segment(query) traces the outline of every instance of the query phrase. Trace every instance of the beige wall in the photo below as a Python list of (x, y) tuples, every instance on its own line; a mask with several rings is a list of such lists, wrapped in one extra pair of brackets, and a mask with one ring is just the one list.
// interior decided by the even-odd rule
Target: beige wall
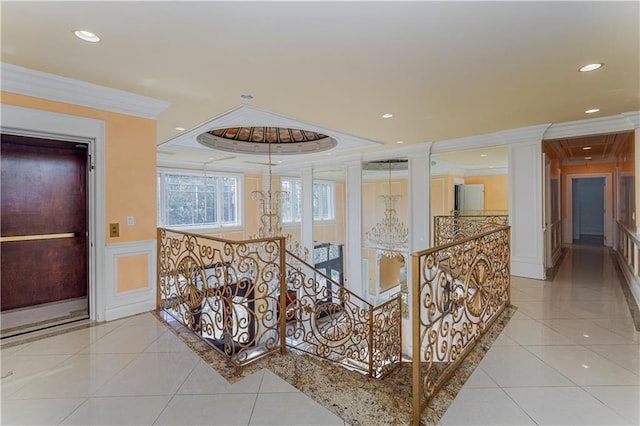
[(494, 211), (497, 210), (508, 210), (508, 174), (497, 174), (495, 175), (467, 176), (464, 177), (464, 184), (484, 184), (484, 210)]
[[(1, 102), (4, 104), (101, 120), (105, 122), (105, 201), (105, 227), (107, 244), (152, 240), (156, 238), (156, 136), (156, 120), (133, 116), (10, 93), (2, 92)], [(131, 290), (147, 286), (148, 266), (136, 254), (130, 262), (123, 255), (118, 258), (119, 268), (117, 287), (119, 291)], [(120, 236), (116, 238), (108, 237), (108, 223), (120, 223)], [(127, 226), (127, 216), (135, 216), (135, 226)], [(129, 275), (135, 279), (129, 280)]]

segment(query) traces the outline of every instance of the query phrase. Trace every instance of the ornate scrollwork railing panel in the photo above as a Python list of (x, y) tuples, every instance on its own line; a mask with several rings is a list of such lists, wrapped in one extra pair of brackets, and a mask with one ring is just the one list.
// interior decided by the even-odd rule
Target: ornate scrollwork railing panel
[(420, 414), (428, 402), (442, 386), (485, 331), (510, 302), (510, 270), (509, 266), (510, 248), (509, 227), (502, 226), (474, 236), (413, 254), (413, 291), (415, 295), (413, 306), (414, 320), (413, 343), (413, 377), (414, 421), (418, 421)]
[(395, 370), (401, 364), (402, 352), (401, 330), (402, 318), (402, 297), (399, 293), (395, 298), (373, 308), (372, 315), (372, 341), (371, 374), (373, 377), (380, 378)]
[(439, 246), (486, 232), (504, 226), (508, 225), (508, 215), (458, 215), (454, 216), (434, 216), (434, 246)]
[(286, 327), (287, 345), (321, 358), (329, 360), (373, 377), (382, 377), (401, 362), (401, 305), (399, 296), (382, 305), (375, 307), (288, 251), (286, 257), (286, 281), (288, 293), (293, 293), (288, 299), (285, 311), (287, 320)]
[(159, 228), (158, 233), (158, 306), (175, 318), (229, 358), (235, 364), (242, 365), (257, 357), (278, 349), (280, 345), (278, 317), (280, 278), (280, 252), (283, 238), (242, 241), (231, 241)]

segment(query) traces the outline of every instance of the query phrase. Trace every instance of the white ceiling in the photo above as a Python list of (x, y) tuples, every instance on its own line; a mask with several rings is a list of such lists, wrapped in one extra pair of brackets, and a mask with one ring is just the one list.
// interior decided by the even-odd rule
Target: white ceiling
[[(171, 102), (171, 106), (158, 117), (158, 144), (178, 136), (177, 126), (188, 130), (242, 104), (382, 144), (373, 144), (362, 151), (396, 148), (398, 139), (407, 144), (456, 138), (545, 123), (557, 123), (640, 110), (640, 2), (234, 2), (53, 2), (1, 1), (2, 58), (4, 62), (127, 91)], [(103, 37), (100, 43), (90, 44), (73, 37), (72, 29), (87, 29)], [(210, 157), (174, 148), (172, 156), (206, 163)], [(605, 62), (603, 69), (590, 73), (577, 73), (578, 67), (590, 62)], [(585, 109), (601, 108), (597, 115), (585, 115)], [(239, 97), (246, 93), (254, 96), (249, 102)], [(394, 118), (382, 119), (382, 113), (394, 113)]]

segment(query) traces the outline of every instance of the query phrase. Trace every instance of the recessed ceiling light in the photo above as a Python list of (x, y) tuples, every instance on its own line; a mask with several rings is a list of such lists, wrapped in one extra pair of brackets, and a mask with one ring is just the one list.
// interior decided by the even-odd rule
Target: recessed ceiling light
[(175, 130), (179, 131), (183, 131), (186, 129), (182, 127), (175, 127)]
[(393, 114), (389, 113), (386, 113), (382, 115), (382, 118), (389, 118), (393, 117)]
[(489, 155), (487, 154), (480, 154), (481, 157), (486, 157)]
[(249, 100), (253, 99), (253, 96), (250, 94), (242, 94), (240, 95), (241, 99)]
[(585, 160), (590, 160), (593, 158), (590, 156), (585, 156)]
[(582, 364), (581, 366), (583, 367), (581, 368), (588, 369), (590, 368), (590, 366), (586, 364)]
[(600, 109), (594, 108), (595, 109), (590, 109), (585, 111), (585, 113), (590, 114), (595, 113), (600, 111)]
[(493, 169), (495, 167), (493, 166), (489, 166), (489, 169)]
[(582, 72), (587, 72), (596, 70), (600, 68), (605, 64), (603, 63), (592, 63), (590, 64), (584, 65), (583, 67), (579, 68), (579, 71)]
[(399, 140), (395, 142), (398, 144), (402, 144), (405, 142), (401, 140)]
[(585, 150), (590, 150), (593, 148), (590, 146), (586, 146), (581, 149)]
[(77, 37), (85, 41), (89, 42), (96, 43), (100, 41), (100, 37), (93, 33), (89, 31), (83, 30), (73, 30), (73, 34)]

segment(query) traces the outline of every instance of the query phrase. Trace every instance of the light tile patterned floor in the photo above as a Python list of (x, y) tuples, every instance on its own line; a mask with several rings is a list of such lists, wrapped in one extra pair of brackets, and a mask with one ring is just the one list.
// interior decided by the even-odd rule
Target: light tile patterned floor
[[(2, 350), (2, 402), (0, 423), (4, 425), (31, 424), (117, 425), (124, 424), (193, 425), (197, 424), (220, 425), (344, 425), (343, 421), (268, 370), (262, 370), (236, 384), (229, 384), (149, 313)], [(609, 254), (600, 247), (576, 246), (565, 258), (553, 281), (539, 281), (514, 277), (512, 298), (519, 310), (458, 395), (441, 421), (442, 425), (457, 424), (640, 424), (640, 334), (635, 330)]]
[(512, 277), (512, 300), (518, 311), (456, 398), (441, 421), (442, 425), (481, 424), (518, 424), (575, 425), (598, 424), (607, 425), (640, 424), (640, 333), (636, 331), (609, 253), (601, 247), (589, 246), (575, 246), (566, 255), (553, 281), (539, 281)]

